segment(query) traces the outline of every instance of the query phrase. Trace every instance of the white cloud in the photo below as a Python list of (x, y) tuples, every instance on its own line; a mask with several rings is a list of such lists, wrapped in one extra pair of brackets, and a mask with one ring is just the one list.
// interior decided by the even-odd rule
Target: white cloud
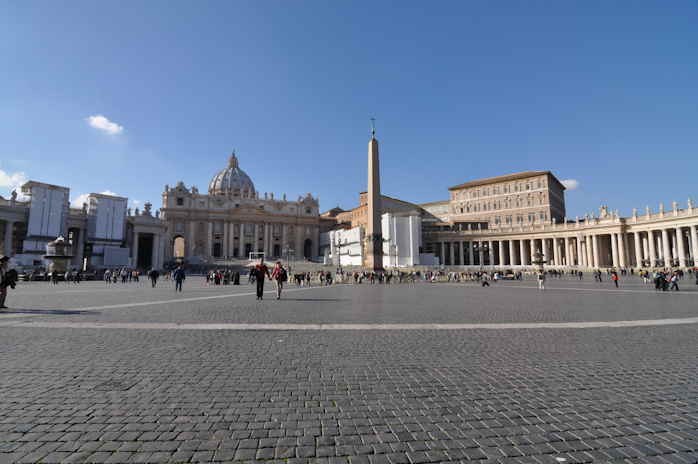
[[(87, 202), (89, 194), (81, 194), (74, 198), (71, 202), (71, 207), (76, 208), (82, 208), (82, 205)], [(109, 190), (106, 190), (99, 193), (106, 195), (117, 196), (119, 195)]]
[(82, 208), (82, 204), (87, 203), (88, 195), (90, 194), (82, 194), (74, 198), (71, 202), (71, 207), (76, 208)]
[(10, 173), (0, 169), (0, 189), (7, 190), (8, 194), (15, 190), (17, 191), (18, 197), (19, 200), (25, 199), (21, 191), (21, 186), (29, 180), (24, 172), (18, 172)]
[(562, 185), (569, 191), (577, 189), (579, 186), (579, 181), (575, 179), (566, 179), (561, 181)]
[(105, 132), (111, 135), (116, 135), (122, 133), (124, 128), (118, 124), (111, 121), (103, 115), (92, 115), (94, 116), (89, 116), (86, 120), (90, 126), (94, 128)]

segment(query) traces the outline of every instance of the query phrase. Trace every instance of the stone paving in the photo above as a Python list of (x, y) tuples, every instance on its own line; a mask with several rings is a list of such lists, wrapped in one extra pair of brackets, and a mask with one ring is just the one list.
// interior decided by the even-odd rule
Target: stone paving
[[(602, 462), (651, 463), (698, 463), (698, 365), (697, 324), (624, 328), (525, 328), (494, 330), (248, 330), (80, 329), (79, 322), (225, 323), (232, 322), (309, 323), (393, 323), (404, 322), (481, 323), (595, 321), (698, 317), (697, 288), (686, 280), (680, 293), (656, 294), (636, 280), (626, 278), (617, 292), (607, 283), (549, 280), (546, 293), (532, 289), (533, 282), (507, 282), (487, 289), (468, 284), (426, 284), (385, 287), (364, 285), (298, 290), (285, 294), (286, 300), (256, 302), (251, 287), (206, 288), (198, 279), (190, 279), (183, 295), (175, 294), (168, 284), (154, 291), (145, 284), (106, 289), (101, 282), (54, 288), (42, 283), (23, 284), (8, 300), (16, 309), (0, 315), (0, 462), (220, 462), (413, 464), (439, 462), (517, 463)], [(31, 327), (12, 325), (35, 321), (68, 323), (63, 327)]]

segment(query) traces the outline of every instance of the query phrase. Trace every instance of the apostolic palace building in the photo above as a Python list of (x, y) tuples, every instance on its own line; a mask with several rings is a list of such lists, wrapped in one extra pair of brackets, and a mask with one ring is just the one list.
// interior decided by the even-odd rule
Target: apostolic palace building
[[(289, 260), (311, 260), (335, 266), (365, 266), (367, 261), (367, 219), (370, 215), (366, 191), (359, 194), (359, 206), (347, 212), (337, 207), (320, 214), (318, 198), (308, 194), (293, 200), (267, 193), (261, 196), (233, 153), (225, 167), (211, 178), (206, 193), (180, 182), (163, 190), (161, 209), (154, 211), (148, 202), (142, 211), (127, 208), (128, 198), (92, 193), (80, 208), (71, 208), (68, 187), (31, 181), (22, 186), (21, 200), (15, 191), (9, 199), (0, 197), (0, 242), (3, 254), (12, 256), (14, 267), (44, 267), (47, 243), (62, 235), (72, 244), (72, 266), (95, 270), (109, 267), (160, 268), (178, 262), (215, 266), (243, 263), (252, 255)], [(658, 210), (645, 209), (626, 218), (602, 205), (596, 215), (568, 217), (565, 206), (565, 188), (551, 171), (529, 171), (467, 182), (448, 188), (448, 200), (416, 204), (377, 193), (371, 204), (380, 206), (380, 236), (374, 232), (372, 242), (383, 243), (378, 255), (384, 267), (445, 266), (522, 269), (540, 260), (551, 267), (577, 269), (608, 268), (689, 267), (698, 265), (698, 208), (689, 200), (685, 207), (674, 202), (667, 208), (660, 204)], [(372, 138), (374, 158), (377, 162), (378, 141)]]

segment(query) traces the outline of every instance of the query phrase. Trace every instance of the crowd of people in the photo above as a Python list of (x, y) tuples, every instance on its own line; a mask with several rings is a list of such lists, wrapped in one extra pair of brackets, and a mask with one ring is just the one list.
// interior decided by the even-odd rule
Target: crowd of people
[[(580, 270), (508, 270), (480, 271), (414, 270), (406, 271), (394, 269), (383, 271), (354, 270), (350, 272), (338, 267), (334, 273), (326, 270), (292, 273), (278, 260), (270, 271), (262, 259), (249, 269), (248, 283), (256, 285), (257, 299), (262, 300), (264, 295), (264, 285), (267, 278), (275, 284), (277, 300), (281, 298), (283, 288), (291, 276), (297, 287), (328, 286), (337, 283), (369, 284), (438, 283), (476, 283), (486, 287), (501, 280), (521, 280), (530, 279), (537, 280), (538, 288), (544, 291), (547, 278), (561, 279), (565, 277), (583, 280), (586, 274)], [(680, 291), (679, 283), (687, 276), (698, 284), (698, 268), (690, 268), (685, 272), (679, 269), (636, 270), (635, 269), (617, 269), (595, 270), (591, 272), (595, 282), (600, 283), (608, 280), (618, 289), (621, 278), (637, 275), (647, 285), (653, 285), (656, 291)], [(215, 269), (204, 272), (205, 286), (240, 285), (241, 272), (230, 269)], [(0, 309), (4, 309), (8, 288), (14, 288), (18, 279), (17, 272), (8, 268), (9, 258), (5, 256), (0, 256)], [(152, 287), (156, 287), (160, 277), (175, 282), (175, 291), (181, 292), (187, 273), (181, 263), (174, 270), (161, 272), (156, 269), (152, 269), (146, 273)], [(103, 279), (107, 285), (140, 281), (141, 272), (137, 269), (119, 268), (104, 270)], [(81, 270), (69, 270), (62, 274), (45, 272), (43, 278), (55, 286), (62, 279), (67, 283), (79, 284), (83, 279)]]

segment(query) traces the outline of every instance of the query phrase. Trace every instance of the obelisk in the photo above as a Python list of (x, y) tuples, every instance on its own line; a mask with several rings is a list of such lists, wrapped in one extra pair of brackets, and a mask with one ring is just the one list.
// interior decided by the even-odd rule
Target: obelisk
[(366, 239), (367, 243), (366, 250), (366, 267), (372, 270), (383, 270), (383, 255), (381, 213), (380, 173), (379, 164), (379, 151), (378, 142), (375, 136), (375, 126), (372, 124), (371, 138), (368, 145), (368, 161), (367, 218)]

